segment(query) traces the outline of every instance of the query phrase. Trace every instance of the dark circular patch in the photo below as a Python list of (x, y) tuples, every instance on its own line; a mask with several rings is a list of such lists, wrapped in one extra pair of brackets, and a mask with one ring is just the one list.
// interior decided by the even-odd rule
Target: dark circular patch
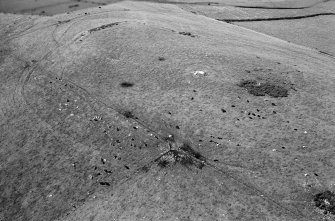
[(123, 82), (119, 85), (122, 87), (126, 88), (134, 86), (134, 83), (127, 82)]
[(281, 86), (273, 84), (267, 82), (263, 83), (258, 83), (257, 81), (253, 80), (243, 80), (238, 86), (246, 89), (251, 94), (255, 96), (263, 96), (268, 95), (272, 97), (278, 98), (279, 97), (287, 97), (288, 95), (288, 90), (285, 88)]
[(121, 113), (124, 117), (129, 118), (135, 118), (132, 112), (130, 111), (126, 111)]
[(316, 194), (314, 197), (315, 206), (324, 211), (324, 214), (328, 214), (329, 213), (335, 215), (335, 194), (332, 192), (328, 190), (327, 191), (320, 193)]

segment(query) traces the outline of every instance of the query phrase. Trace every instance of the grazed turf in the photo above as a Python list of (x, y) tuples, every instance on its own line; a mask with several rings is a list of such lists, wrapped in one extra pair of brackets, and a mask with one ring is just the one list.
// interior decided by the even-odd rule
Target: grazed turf
[[(334, 68), (331, 58), (277, 39), (185, 12), (173, 5), (124, 3), (119, 5), (94, 10), (89, 14), (62, 15), (42, 23), (38, 21), (26, 31), (4, 30), (4, 39), (9, 49), (1, 67), (1, 145), (2, 149), (1, 180), (1, 218), (5, 220), (115, 220), (162, 219), (257, 220), (316, 220), (325, 216), (319, 214), (313, 197), (331, 186), (333, 174), (331, 162), (333, 154), (332, 146), (334, 133), (332, 109), (334, 105), (332, 73)], [(197, 71), (207, 75), (195, 77)]]

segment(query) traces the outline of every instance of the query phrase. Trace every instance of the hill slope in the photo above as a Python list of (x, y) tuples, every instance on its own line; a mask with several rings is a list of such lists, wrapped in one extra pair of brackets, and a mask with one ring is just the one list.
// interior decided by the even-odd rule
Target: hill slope
[(135, 219), (154, 220), (319, 220), (324, 209), (330, 218), (332, 212), (328, 206), (318, 204), (322, 192), (333, 190), (334, 176), (333, 168), (335, 121), (334, 123), (335, 63), (333, 59), (314, 50), (246, 29), (183, 11), (176, 6), (163, 4), (123, 2), (117, 4), (48, 18), (28, 16), (1, 15), (1, 55), (0, 59), (1, 105), (0, 126), (1, 142), (1, 218), (5, 220), (131, 220)]

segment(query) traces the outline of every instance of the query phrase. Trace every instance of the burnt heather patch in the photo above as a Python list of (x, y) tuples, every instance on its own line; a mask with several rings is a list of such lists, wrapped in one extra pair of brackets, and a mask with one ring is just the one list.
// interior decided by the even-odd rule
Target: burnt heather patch
[(323, 214), (330, 214), (335, 215), (335, 194), (332, 192), (328, 190), (327, 191), (316, 194), (314, 197), (315, 206), (320, 209), (325, 213)]
[(90, 33), (102, 30), (113, 27), (114, 26), (116, 26), (120, 24), (120, 22), (114, 22), (116, 23), (105, 24), (107, 25), (102, 25), (98, 27), (90, 29), (89, 32)]
[(194, 37), (192, 38), (196, 37), (196, 36), (189, 32), (179, 32), (179, 34), (191, 37)]
[(124, 88), (133, 87), (134, 85), (134, 83), (128, 82), (123, 82), (119, 85)]
[(205, 161), (205, 157), (204, 157), (198, 152), (191, 148), (191, 146), (187, 144), (184, 144), (179, 148), (191, 156), (199, 160)]
[(279, 85), (273, 84), (268, 82), (262, 83), (258, 82), (255, 80), (244, 80), (238, 84), (238, 86), (246, 89), (251, 94), (255, 96), (263, 96), (268, 95), (275, 98), (282, 97), (288, 97), (288, 90), (285, 88)]
[(135, 119), (135, 118), (134, 114), (130, 111), (126, 111), (119, 113), (124, 116), (126, 118), (128, 118)]
[(189, 169), (192, 167), (195, 167), (199, 169), (201, 169), (206, 165), (202, 162), (199, 162), (198, 158), (194, 156), (200, 156), (202, 155), (193, 154), (191, 151), (190, 153), (183, 150), (185, 152), (183, 152), (179, 150), (171, 150), (164, 155), (156, 160), (157, 164), (160, 168), (165, 168), (171, 165), (175, 165), (178, 164), (183, 166)]

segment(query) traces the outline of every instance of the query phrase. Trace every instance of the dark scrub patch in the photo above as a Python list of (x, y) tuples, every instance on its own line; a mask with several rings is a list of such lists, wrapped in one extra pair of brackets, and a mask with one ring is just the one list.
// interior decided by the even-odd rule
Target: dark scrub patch
[(316, 194), (314, 197), (315, 206), (324, 211), (324, 214), (328, 214), (329, 213), (333, 215), (335, 215), (335, 194), (332, 192), (328, 190), (327, 191), (320, 193)]
[(178, 164), (183, 166), (189, 169), (192, 169), (189, 167), (195, 167), (199, 169), (202, 169), (205, 165), (204, 163), (194, 159), (194, 157), (187, 153), (182, 152), (178, 150), (171, 150), (163, 156), (156, 160), (157, 164), (160, 168), (166, 168), (169, 164), (174, 165)]
[(158, 162), (158, 166), (162, 168), (164, 168), (168, 166), (169, 162), (168, 160), (164, 159), (160, 159)]
[(112, 23), (100, 26), (89, 30), (89, 34), (90, 33), (106, 29), (106, 28), (110, 28), (114, 26), (119, 25), (120, 22), (114, 22), (116, 23)]
[(110, 183), (108, 182), (100, 182), (99, 181), (100, 185), (106, 186), (110, 186)]
[(61, 21), (58, 21), (58, 24), (64, 24), (70, 22), (72, 20), (65, 20)]
[(179, 34), (191, 37), (195, 38), (193, 37), (197, 37), (189, 32), (179, 32)]
[(194, 165), (194, 163), (193, 159), (189, 156), (185, 154), (182, 153), (182, 152), (175, 150), (171, 150), (171, 153), (175, 161), (175, 163), (179, 163), (184, 166), (189, 166)]
[(257, 81), (253, 80), (243, 80), (238, 86), (246, 89), (251, 94), (255, 96), (263, 96), (268, 95), (272, 97), (278, 98), (279, 97), (287, 97), (288, 95), (288, 90), (285, 88), (281, 86), (273, 84), (267, 82), (263, 83), (258, 83)]
[(158, 60), (160, 61), (164, 61), (167, 60), (163, 57), (159, 57)]
[(127, 82), (123, 82), (119, 85), (124, 88), (133, 87), (134, 85), (134, 83)]
[[(179, 163), (179, 164), (188, 168), (190, 167), (188, 166), (194, 166), (200, 169), (204, 168), (204, 164), (205, 163), (196, 161), (193, 157), (194, 157), (196, 158), (201, 156), (200, 154), (200, 156), (192, 149), (190, 150), (187, 148), (191, 148), (187, 145), (186, 144), (184, 149), (187, 149), (190, 151), (185, 154), (180, 151), (176, 150), (171, 150), (171, 153), (175, 161), (175, 163)], [(191, 155), (193, 154), (196, 156)], [(183, 151), (187, 152), (185, 150)]]
[(80, 7), (79, 6), (79, 4), (75, 4), (73, 5), (69, 5), (68, 8)]
[(205, 159), (201, 154), (193, 149), (187, 144), (183, 144), (180, 148), (182, 150), (193, 157), (199, 160), (200, 160), (204, 161)]
[(134, 119), (135, 117), (131, 111), (126, 111), (122, 113), (123, 116), (127, 118), (131, 118)]

